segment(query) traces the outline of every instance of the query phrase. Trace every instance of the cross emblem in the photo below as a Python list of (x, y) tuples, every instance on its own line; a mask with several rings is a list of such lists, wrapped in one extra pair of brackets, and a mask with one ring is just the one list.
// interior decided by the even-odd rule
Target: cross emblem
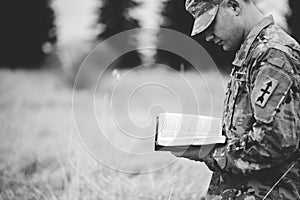
[(278, 81), (269, 77), (267, 77), (267, 80), (263, 83), (259, 93), (258, 94), (256, 98), (256, 102), (255, 103), (261, 107), (264, 107), (268, 101), (270, 97), (274, 91), (278, 84)]

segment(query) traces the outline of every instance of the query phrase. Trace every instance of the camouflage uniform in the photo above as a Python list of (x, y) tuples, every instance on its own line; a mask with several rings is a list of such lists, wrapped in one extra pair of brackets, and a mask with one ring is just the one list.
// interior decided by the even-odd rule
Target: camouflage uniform
[[(269, 16), (263, 19), (249, 34), (239, 50), (233, 63), (234, 66), (226, 95), (223, 119), (223, 131), (228, 139), (225, 146), (218, 147), (208, 156), (203, 159), (209, 168), (214, 171), (208, 194), (215, 199), (262, 199), (266, 196), (266, 199), (300, 199), (300, 162), (298, 158), (300, 134), (300, 75), (300, 45), (281, 29), (274, 24), (273, 16)], [(270, 188), (287, 172), (288, 172), (273, 189)], [(271, 190), (270, 194), (265, 195)]]

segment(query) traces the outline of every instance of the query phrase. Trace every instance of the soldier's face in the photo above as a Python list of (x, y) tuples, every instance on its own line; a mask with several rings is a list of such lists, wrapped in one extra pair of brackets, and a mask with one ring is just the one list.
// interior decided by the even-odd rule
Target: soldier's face
[(205, 31), (206, 40), (209, 42), (213, 42), (217, 45), (222, 47), (225, 51), (237, 50), (240, 46), (242, 41), (242, 35), (243, 37), (242, 31), (238, 17), (235, 14), (230, 8), (222, 6), (220, 6), (217, 14), (213, 22)]

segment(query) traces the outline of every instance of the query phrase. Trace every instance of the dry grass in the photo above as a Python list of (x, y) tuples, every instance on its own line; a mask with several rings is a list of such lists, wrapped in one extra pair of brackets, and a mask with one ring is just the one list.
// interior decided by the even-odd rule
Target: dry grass
[[(72, 91), (63, 80), (59, 72), (53, 71), (13, 71), (1, 70), (0, 75), (0, 142), (0, 199), (170, 199), (201, 199), (205, 192), (209, 180), (210, 174), (202, 164), (182, 159), (177, 160), (167, 152), (153, 152), (153, 135), (155, 122), (151, 120), (161, 111), (172, 112), (182, 111), (186, 113), (199, 114), (212, 114), (219, 117), (222, 105), (223, 89), (215, 82), (221, 80), (214, 74), (205, 74), (207, 84), (212, 86), (210, 95), (203, 91), (207, 90), (203, 81), (192, 72), (184, 75), (191, 82), (196, 94), (198, 102), (193, 101), (193, 95), (184, 82), (180, 82), (176, 73), (158, 70), (146, 71), (136, 71), (128, 73), (118, 82), (108, 75), (103, 80), (95, 97), (96, 103), (96, 115), (103, 126), (102, 134), (93, 122), (92, 116), (86, 111), (88, 102), (94, 98), (93, 90), (84, 90), (76, 91), (76, 100), (78, 107), (77, 131), (73, 120), (72, 105)], [(181, 110), (172, 96), (162, 88), (151, 85), (136, 91), (130, 99), (128, 95), (135, 88), (142, 85), (146, 81), (159, 82), (168, 86), (178, 97), (182, 106)], [(133, 133), (135, 137), (146, 137), (146, 140), (134, 140), (130, 137), (125, 135), (120, 129)], [(83, 146), (82, 141), (86, 145), (94, 156), (103, 162), (97, 162)], [(195, 104), (199, 104), (200, 111), (195, 110)], [(114, 113), (109, 107), (112, 102)], [(130, 153), (120, 152), (120, 148)], [(115, 122), (112, 116), (117, 116)], [(78, 131), (82, 139), (78, 138)], [(113, 146), (119, 147), (117, 151)], [(130, 124), (131, 119), (135, 124)], [(217, 101), (211, 102), (212, 98)]]

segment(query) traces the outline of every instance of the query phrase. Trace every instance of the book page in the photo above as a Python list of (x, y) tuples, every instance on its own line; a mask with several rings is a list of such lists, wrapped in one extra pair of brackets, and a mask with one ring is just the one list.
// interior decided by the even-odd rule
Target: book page
[(224, 143), (226, 138), (222, 134), (222, 122), (220, 118), (216, 118), (212, 117), (197, 115), (189, 115), (173, 113), (163, 113), (159, 115), (157, 133), (157, 141), (159, 145), (168, 146), (193, 145), (202, 145), (220, 143)]

